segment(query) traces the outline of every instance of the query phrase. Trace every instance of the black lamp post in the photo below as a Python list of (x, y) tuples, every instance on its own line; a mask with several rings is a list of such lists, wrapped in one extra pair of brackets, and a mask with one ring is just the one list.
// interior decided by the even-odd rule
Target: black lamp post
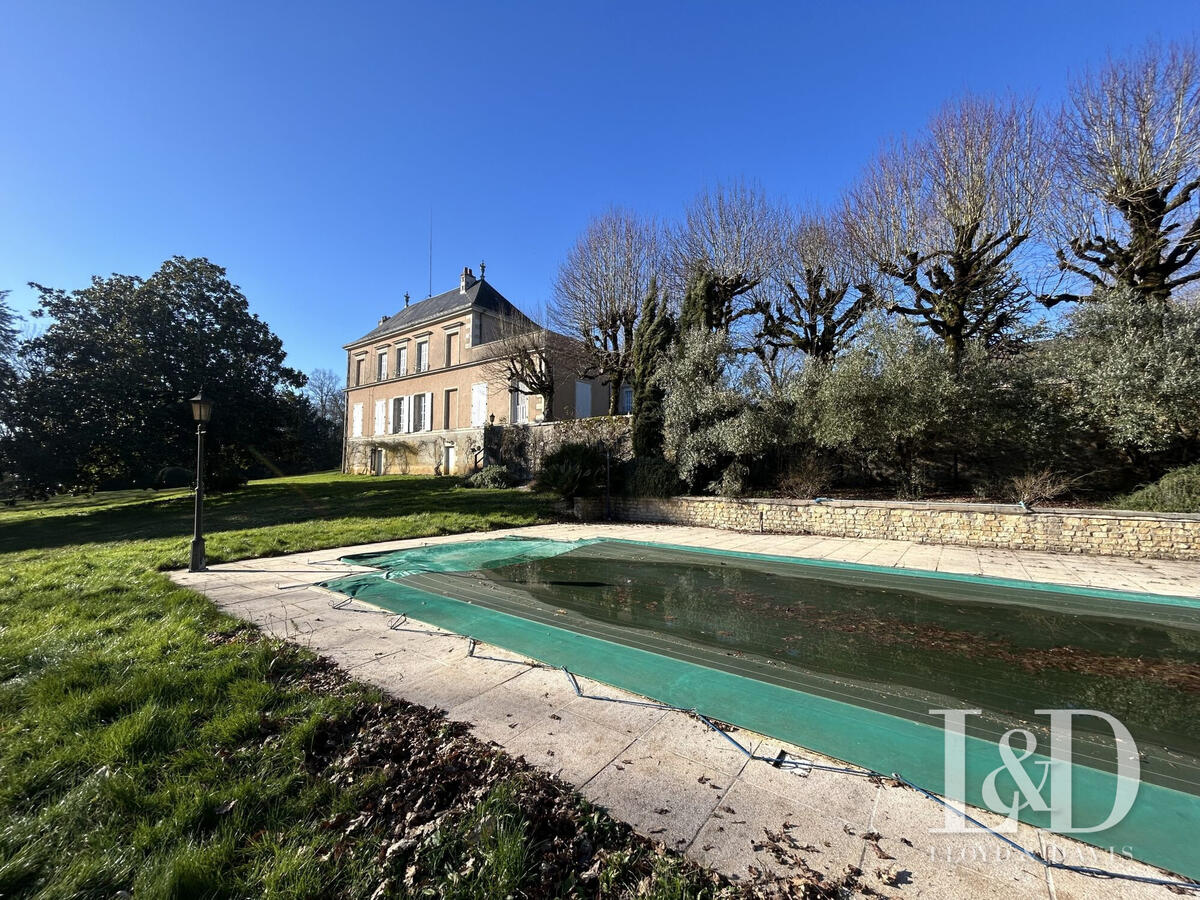
[(204, 571), (206, 567), (205, 550), (205, 541), (203, 535), (204, 465), (204, 442), (206, 425), (211, 420), (213, 402), (203, 394), (203, 390), (190, 400), (194, 419), (197, 423), (196, 487), (195, 494), (194, 533), (191, 548), (189, 571), (194, 572)]

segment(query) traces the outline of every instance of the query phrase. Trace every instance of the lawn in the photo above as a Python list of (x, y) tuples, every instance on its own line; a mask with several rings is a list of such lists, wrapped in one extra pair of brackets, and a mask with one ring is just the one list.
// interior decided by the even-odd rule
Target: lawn
[[(352, 683), (302, 650), (270, 639), (222, 614), (202, 595), (177, 587), (161, 572), (186, 565), (191, 518), (189, 494), (124, 493), (20, 505), (0, 512), (0, 896), (79, 897), (250, 897), (492, 896), (496, 889), (513, 896), (618, 895), (694, 896), (724, 889), (682, 859), (661, 854), (557, 784), (478, 742), (440, 717)], [(462, 489), (454, 478), (354, 477), (329, 474), (258, 482), (208, 501), (208, 551), (212, 561), (533, 523), (548, 515), (547, 498), (521, 491)]]

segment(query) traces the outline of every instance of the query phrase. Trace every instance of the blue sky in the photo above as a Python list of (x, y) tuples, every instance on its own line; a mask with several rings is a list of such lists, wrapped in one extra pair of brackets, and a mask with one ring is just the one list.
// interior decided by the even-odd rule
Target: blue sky
[(417, 300), (429, 292), (429, 215), (433, 211), (433, 292), (453, 286), (462, 267), (487, 259), (489, 280), (513, 301), (532, 307), (547, 302), (556, 267), (589, 216), (617, 204), (672, 218), (703, 185), (744, 177), (793, 202), (832, 202), (889, 135), (917, 128), (944, 100), (963, 90), (1032, 92), (1056, 104), (1070, 72), (1151, 39), (1194, 33), (1200, 21), (1196, 0), (1052, 2), (594, 3), (59, 3), (5, 2), (0, 43), (0, 285), (22, 313), (35, 301), (28, 280), (65, 288), (83, 287), (93, 273), (148, 274), (170, 255), (206, 256), (226, 267), (302, 369), (345, 367), (340, 347), (401, 306), (406, 289)]

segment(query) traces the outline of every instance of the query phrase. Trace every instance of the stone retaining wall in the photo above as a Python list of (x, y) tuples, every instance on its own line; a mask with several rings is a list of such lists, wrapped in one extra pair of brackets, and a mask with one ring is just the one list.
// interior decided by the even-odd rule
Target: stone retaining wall
[[(742, 531), (915, 541), (921, 543), (1166, 559), (1200, 560), (1200, 515), (1162, 514), (1086, 509), (1052, 509), (1029, 511), (1009, 505), (864, 501), (797, 501), (778, 499), (736, 499), (701, 497), (681, 497), (665, 499), (615, 497), (611, 499), (612, 518), (623, 521), (713, 527)], [(575, 515), (595, 519), (604, 516), (604, 500), (576, 500)]]

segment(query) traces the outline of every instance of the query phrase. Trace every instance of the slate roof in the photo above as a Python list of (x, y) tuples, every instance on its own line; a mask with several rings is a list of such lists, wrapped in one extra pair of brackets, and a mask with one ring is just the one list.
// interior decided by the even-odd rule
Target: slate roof
[(377, 340), (450, 315), (461, 310), (473, 308), (487, 311), (500, 316), (525, 318), (524, 314), (486, 281), (478, 280), (463, 294), (458, 287), (418, 302), (412, 303), (358, 339), (343, 346), (345, 350), (365, 342)]

